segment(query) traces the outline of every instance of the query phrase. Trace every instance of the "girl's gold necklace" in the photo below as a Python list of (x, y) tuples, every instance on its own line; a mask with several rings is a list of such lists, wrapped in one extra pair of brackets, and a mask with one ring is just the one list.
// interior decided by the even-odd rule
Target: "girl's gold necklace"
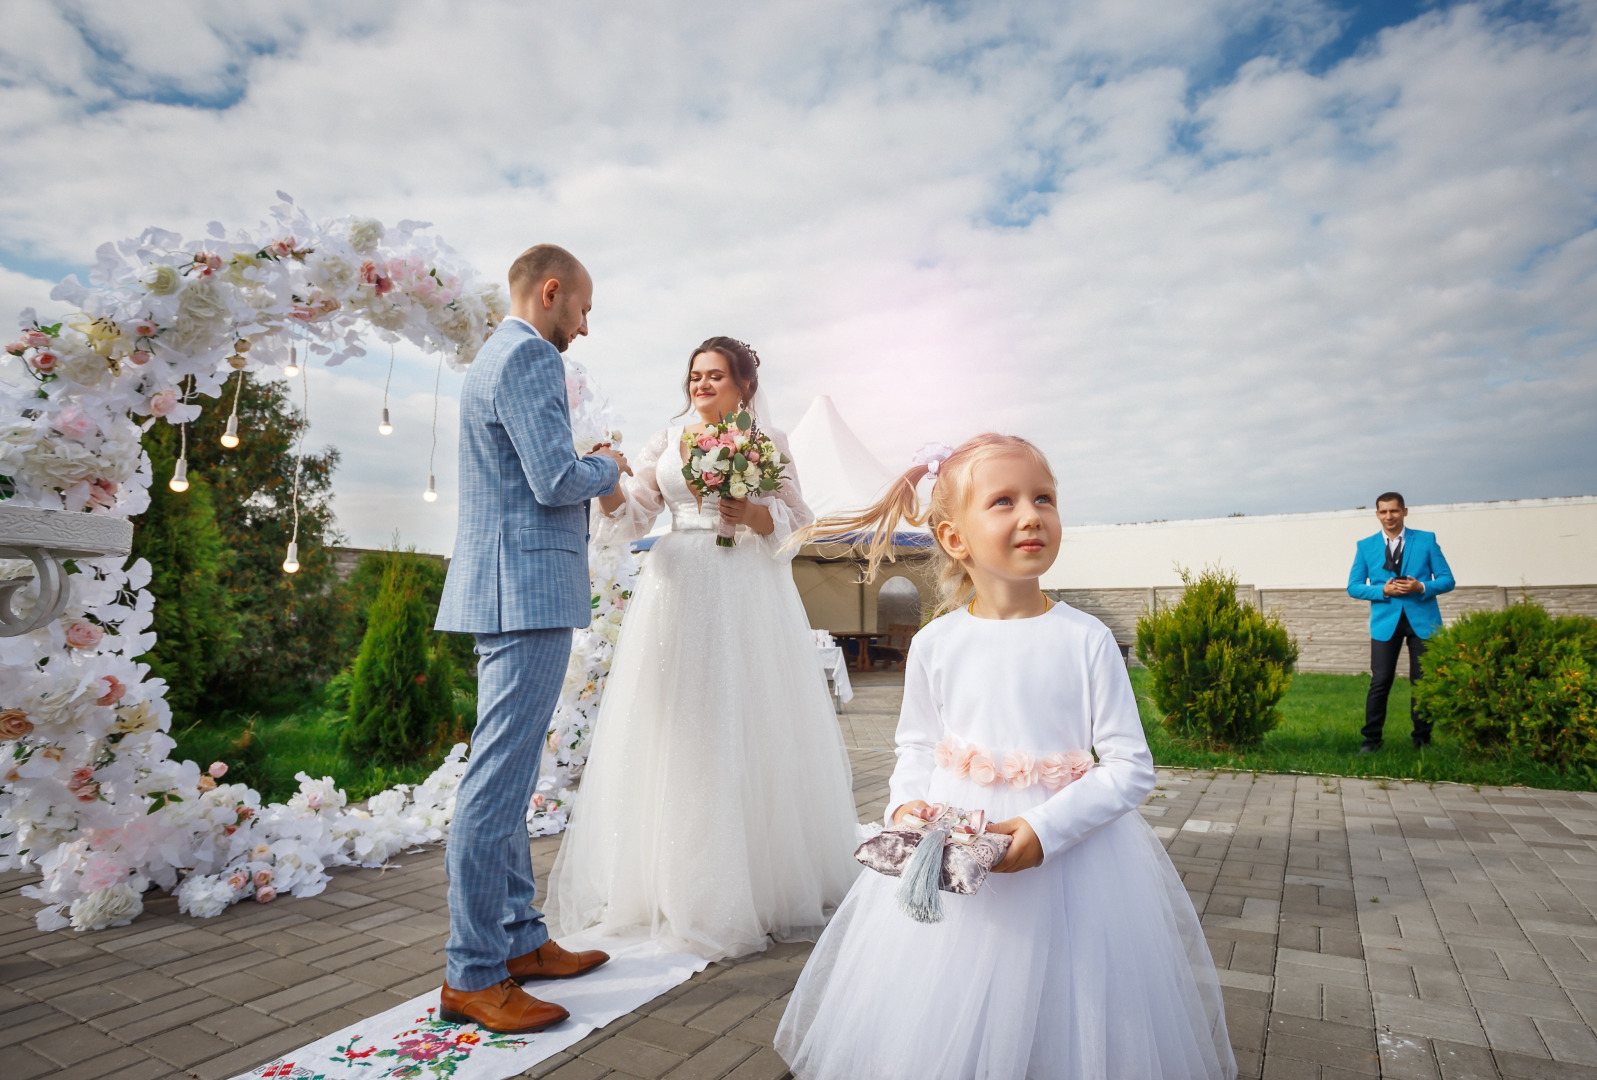
[[(1053, 607), (1055, 602), (1044, 593), (1045, 604), (1044, 615)], [(974, 611), (975, 599), (973, 598), (968, 608), (969, 613), (974, 615)]]

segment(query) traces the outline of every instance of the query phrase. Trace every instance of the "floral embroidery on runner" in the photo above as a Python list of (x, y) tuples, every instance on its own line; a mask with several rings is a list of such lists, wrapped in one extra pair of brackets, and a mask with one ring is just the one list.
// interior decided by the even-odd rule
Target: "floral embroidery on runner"
[[(384, 1071), (367, 1074), (374, 1080), (391, 1079), (452, 1078), (478, 1047), (513, 1050), (526, 1046), (527, 1040), (489, 1032), (472, 1025), (457, 1025), (436, 1018), (436, 1009), (428, 1008), (426, 1017), (414, 1021), (419, 1026), (406, 1029), (392, 1036), (393, 1046), (383, 1047), (375, 1044), (357, 1049), (364, 1036), (352, 1033), (348, 1042), (336, 1048), (330, 1064), (368, 1068), (378, 1063), (371, 1059), (396, 1059)], [(279, 1059), (250, 1074), (266, 1080), (328, 1080), (326, 1074), (285, 1059)]]
[(936, 766), (987, 787), (1002, 782), (1017, 790), (1024, 789), (1040, 783), (1052, 791), (1059, 790), (1085, 775), (1096, 762), (1090, 751), (1080, 749), (1039, 755), (1026, 751), (998, 752), (965, 742), (950, 734), (943, 737), (933, 749)]

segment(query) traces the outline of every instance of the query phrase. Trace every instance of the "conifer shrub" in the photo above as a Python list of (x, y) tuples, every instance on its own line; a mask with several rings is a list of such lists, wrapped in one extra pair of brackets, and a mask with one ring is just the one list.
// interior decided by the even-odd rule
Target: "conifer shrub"
[(1164, 723), (1176, 736), (1213, 747), (1242, 747), (1256, 744), (1281, 721), (1277, 705), (1289, 688), (1299, 651), (1276, 614), (1266, 614), (1238, 601), (1236, 576), (1211, 567), (1194, 579), (1188, 571), (1181, 571), (1186, 590), (1178, 602), (1148, 611), (1137, 622), (1136, 657), (1151, 670), (1153, 701), (1165, 715)]
[(366, 630), (355, 662), (349, 692), (348, 720), (340, 739), (344, 753), (382, 763), (409, 764), (432, 755), (457, 732), (453, 664), (431, 627), (436, 609), (414, 555), (398, 551), (389, 554), (380, 589), (368, 613)]
[(1597, 619), (1579, 616), (1553, 617), (1528, 598), (1503, 610), (1468, 613), (1429, 640), (1423, 662), (1425, 676), (1413, 689), (1421, 709), (1443, 731), (1457, 736), (1467, 748), (1482, 754), (1504, 752), (1563, 767), (1597, 765)]

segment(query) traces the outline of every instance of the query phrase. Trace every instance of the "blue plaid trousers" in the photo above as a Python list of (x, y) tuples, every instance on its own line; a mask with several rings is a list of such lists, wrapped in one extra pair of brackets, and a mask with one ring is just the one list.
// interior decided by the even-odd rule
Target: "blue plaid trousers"
[(464, 991), (482, 990), (508, 977), (507, 959), (538, 949), (550, 937), (537, 907), (526, 814), (537, 783), (542, 749), (568, 666), (573, 632), (569, 627), (475, 634), (478, 669), (478, 721), (472, 736), (468, 767), (460, 786), (446, 846), (450, 935), (446, 948), (446, 981), (451, 988)]

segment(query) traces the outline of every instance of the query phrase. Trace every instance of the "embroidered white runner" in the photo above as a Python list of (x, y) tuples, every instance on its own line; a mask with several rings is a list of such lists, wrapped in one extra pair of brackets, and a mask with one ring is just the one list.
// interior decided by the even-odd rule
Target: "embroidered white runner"
[(705, 966), (704, 960), (692, 955), (662, 953), (650, 940), (574, 937), (561, 939), (568, 949), (603, 948), (613, 957), (606, 965), (577, 979), (527, 983), (528, 992), (566, 1007), (572, 1016), (560, 1025), (532, 1035), (497, 1035), (473, 1025), (455, 1025), (437, 1019), (440, 993), (436, 989), (363, 1022), (357, 1023), (239, 1076), (233, 1080), (379, 1080), (403, 1077), (412, 1080), (504, 1080), (578, 1042), (592, 1031), (633, 1010), (683, 982)]

